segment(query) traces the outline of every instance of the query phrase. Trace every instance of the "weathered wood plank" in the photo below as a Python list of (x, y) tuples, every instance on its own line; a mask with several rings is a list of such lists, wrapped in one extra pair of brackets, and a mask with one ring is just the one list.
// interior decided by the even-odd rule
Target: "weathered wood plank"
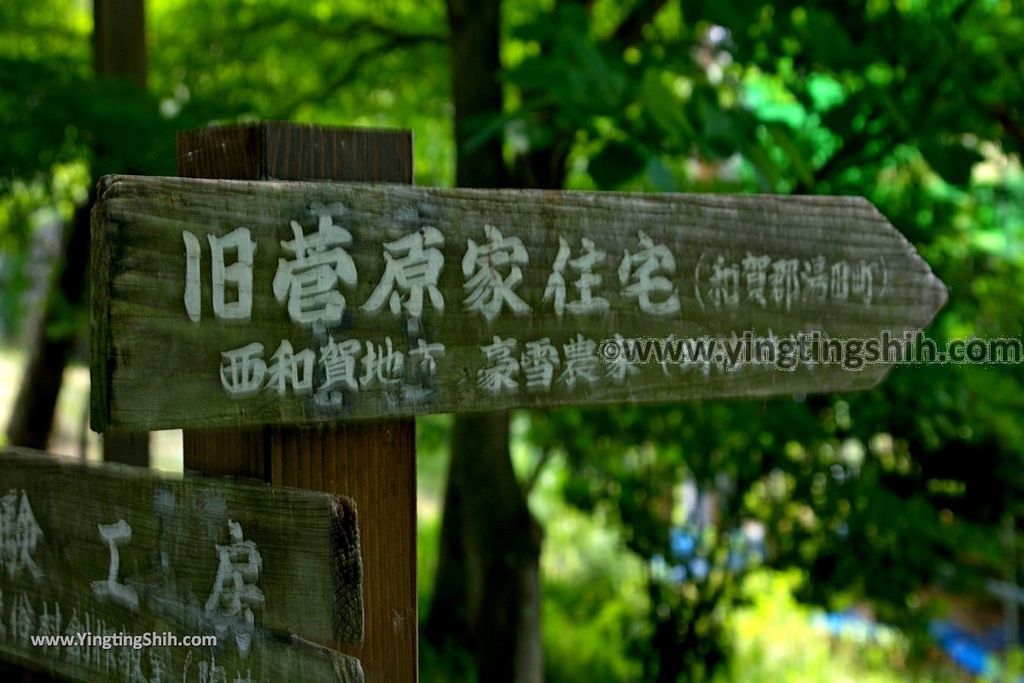
[[(185, 469), (258, 477), (277, 485), (290, 485), (343, 494), (357, 501), (363, 567), (364, 639), (360, 645), (331, 644), (339, 650), (359, 658), (367, 683), (414, 683), (417, 679), (418, 647), (417, 589), (415, 423), (412, 417), (395, 417), (313, 429), (293, 425), (183, 429)], [(248, 180), (315, 180), (412, 183), (412, 132), (405, 130), (371, 130), (279, 122), (258, 122), (185, 131), (178, 133), (179, 172), (180, 176)]]
[[(299, 639), (288, 641), (265, 641), (244, 660), (232, 651), (221, 653), (214, 647), (152, 645), (136, 649), (132, 643), (147, 641), (113, 640), (117, 635), (123, 633), (133, 636), (139, 633), (130, 622), (113, 623), (95, 619), (89, 611), (71, 611), (70, 618), (78, 617), (82, 628), (99, 629), (91, 632), (102, 640), (101, 633), (111, 637), (107, 649), (99, 639), (55, 646), (26, 646), (22, 640), (14, 642), (0, 641), (0, 655), (6, 660), (48, 671), (64, 680), (79, 681), (86, 683), (139, 683), (215, 682), (236, 683), (278, 683), (282, 681), (301, 683), (363, 683), (364, 675), (357, 659)], [(24, 603), (21, 593), (14, 596), (20, 608), (27, 605), (29, 609), (53, 609), (53, 602), (33, 603), (29, 596)], [(155, 623), (151, 642), (159, 642), (155, 636), (166, 637), (171, 627)], [(56, 613), (48, 612), (43, 616), (56, 617)], [(66, 615), (62, 612), (59, 616), (64, 624)]]
[[(596, 361), (596, 342), (616, 336), (689, 337), (822, 332), (833, 337), (870, 337), (888, 329), (896, 335), (925, 326), (945, 300), (945, 288), (905, 239), (865, 200), (852, 197), (783, 197), (425, 189), (394, 185), (212, 181), (125, 177), (105, 179), (96, 215), (97, 279), (106, 278), (95, 301), (95, 426), (165, 427), (303, 423), (343, 419), (547, 405), (694, 399), (862, 389), (878, 383), (889, 367), (875, 364), (858, 372), (822, 365), (787, 371), (752, 364), (734, 372), (702, 372), (654, 363), (617, 373)], [(223, 292), (215, 301), (212, 270), (215, 255), (226, 242)], [(548, 358), (549, 371), (532, 378), (523, 365)], [(305, 240), (310, 263), (301, 264), (290, 249)], [(236, 246), (255, 246), (249, 273)], [(494, 297), (496, 276), (506, 284), (504, 299)], [(404, 354), (402, 367), (379, 362)], [(295, 365), (300, 373), (274, 373)], [(423, 258), (409, 265), (410, 250)]]
[[(308, 642), (333, 640), (358, 641), (362, 633), (361, 568), (354, 506), (345, 498), (230, 479), (195, 476), (168, 479), (139, 468), (116, 465), (92, 465), (22, 449), (0, 451), (0, 652), (88, 681), (135, 680), (131, 667), (142, 666), (146, 679), (161, 680), (198, 680), (200, 662), (209, 671), (215, 661), (231, 680), (274, 681), (362, 681), (357, 661)], [(144, 649), (32, 645), (32, 635), (72, 635), (79, 633), (173, 634), (177, 637), (215, 635), (217, 646), (163, 646)]]

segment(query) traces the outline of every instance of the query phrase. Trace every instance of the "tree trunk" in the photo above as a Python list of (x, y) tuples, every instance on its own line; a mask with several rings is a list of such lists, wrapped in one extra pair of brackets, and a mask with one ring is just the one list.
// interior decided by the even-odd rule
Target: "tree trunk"
[[(86, 303), (87, 274), (89, 259), (90, 213), (93, 194), (88, 201), (76, 210), (72, 223), (66, 231), (60, 264), (61, 276), (54, 282), (58, 289), (45, 296), (45, 310), (33, 319), (33, 324), (25, 336), (29, 355), (7, 431), (8, 442), (14, 445), (43, 449), (47, 448), (64, 371), (77, 340), (73, 333), (51, 338), (49, 334), (63, 302), (68, 310), (80, 310)], [(96, 77), (127, 79), (144, 89), (146, 78), (146, 55), (143, 0), (94, 0), (93, 58)], [(149, 433), (114, 431), (104, 435), (104, 460), (140, 465), (149, 465)], [(98, 157), (103, 150), (94, 150)]]
[(455, 422), (441, 536), (439, 564), (427, 635), (437, 643), (450, 636), (462, 642), (474, 655), (480, 681), (525, 683), (543, 680), (540, 639), (540, 587), (539, 564), (541, 533), (527, 506), (520, 484), (515, 475), (510, 458), (508, 414), (503, 412), (460, 416)]
[(75, 310), (85, 304), (86, 274), (88, 262), (90, 200), (76, 209), (71, 225), (64, 230), (60, 259), (56, 267), (60, 271), (43, 300), (44, 311), (31, 317), (32, 325), (25, 336), (28, 355), (22, 379), (7, 428), (8, 444), (40, 449), (46, 449), (65, 366), (77, 341), (76, 335), (67, 333), (52, 337), (48, 332), (62, 308)]
[(485, 136), (479, 135), (503, 113), (503, 94), (500, 79), (500, 0), (448, 0), (448, 11), (453, 101), (455, 107), (456, 183), (459, 187), (498, 188), (508, 182), (502, 154), (502, 136), (500, 130)]
[[(508, 412), (456, 416), (452, 437), (452, 455), (448, 474), (435, 590), (425, 635), (438, 646), (453, 638), (473, 654), (479, 680), (497, 683), (539, 683), (543, 677), (540, 623), (540, 564), (541, 530), (531, 514), (510, 460)], [(457, 185), (461, 187), (500, 187), (506, 183), (500, 131), (481, 136), (503, 111), (503, 96), (500, 81), (500, 0), (449, 0), (450, 52), (457, 151)]]

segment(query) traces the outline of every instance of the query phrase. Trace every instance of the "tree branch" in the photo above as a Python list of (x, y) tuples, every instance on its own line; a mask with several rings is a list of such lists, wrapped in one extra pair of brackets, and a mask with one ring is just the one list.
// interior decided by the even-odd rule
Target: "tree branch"
[(990, 112), (1001, 127), (1003, 133), (1015, 141), (1017, 145), (1024, 149), (1024, 124), (1021, 123), (1018, 117), (1014, 116), (1004, 104), (990, 108)]
[(643, 28), (653, 21), (662, 8), (667, 4), (667, 0), (641, 0), (632, 11), (620, 24), (610, 38), (624, 46), (629, 46), (633, 45), (641, 40)]
[(595, 0), (558, 0), (556, 4), (559, 6), (563, 6), (571, 4), (582, 6), (588, 15), (588, 17), (591, 13)]
[(527, 499), (537, 483), (542, 472), (545, 467), (550, 460), (553, 452), (551, 448), (545, 447), (541, 452), (535, 464), (530, 473), (526, 478), (522, 485), (523, 497)]
[[(384, 25), (368, 18), (363, 18), (352, 22), (344, 27), (344, 32), (349, 35), (360, 32), (391, 40), (397, 40), (406, 43), (428, 43), (445, 44), (449, 37), (443, 33), (408, 31), (391, 26)], [(323, 24), (316, 24), (319, 28), (319, 35), (330, 38), (340, 37), (334, 32), (326, 29), (330, 28)]]
[(340, 26), (330, 23), (320, 22), (308, 16), (266, 14), (249, 23), (238, 31), (249, 34), (269, 30), (279, 29), (283, 24), (292, 23), (303, 31), (320, 38), (334, 42), (348, 41), (361, 36), (375, 36), (383, 39), (443, 44), (447, 42), (447, 35), (443, 33), (409, 31), (380, 23), (373, 19), (366, 17), (356, 18)]
[[(412, 35), (395, 35), (390, 38), (362, 51), (350, 60), (347, 65), (328, 82), (317, 94), (322, 97), (330, 97), (353, 80), (368, 63), (398, 48), (422, 46), (433, 41), (425, 42)], [(289, 119), (293, 117), (297, 109), (307, 101), (307, 95), (300, 95), (279, 110), (282, 118)]]

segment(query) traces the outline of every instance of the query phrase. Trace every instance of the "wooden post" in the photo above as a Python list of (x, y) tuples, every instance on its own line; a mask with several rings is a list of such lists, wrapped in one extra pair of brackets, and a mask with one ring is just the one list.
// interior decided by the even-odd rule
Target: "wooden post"
[[(189, 470), (254, 477), (276, 484), (320, 490), (352, 497), (359, 513), (364, 575), (365, 636), (362, 648), (340, 648), (361, 660), (367, 683), (405, 683), (417, 681), (416, 495), (414, 419), (404, 418), (332, 425), (318, 428), (278, 427), (184, 431), (184, 465)], [(260, 123), (181, 132), (178, 137), (179, 173), (185, 177), (251, 180), (322, 180), (412, 183), (412, 139), (409, 131), (368, 131), (282, 123)]]
[(143, 0), (94, 0), (94, 27), (93, 36), (94, 68), (98, 77), (127, 79), (143, 89), (146, 84), (147, 68), (145, 30), (145, 12)]

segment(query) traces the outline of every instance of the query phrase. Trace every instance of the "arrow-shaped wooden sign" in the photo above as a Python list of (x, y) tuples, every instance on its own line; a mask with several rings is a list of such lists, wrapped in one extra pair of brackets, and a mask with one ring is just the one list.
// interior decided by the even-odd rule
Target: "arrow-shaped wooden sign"
[(778, 362), (796, 355), (783, 343), (801, 333), (831, 339), (900, 338), (927, 325), (946, 299), (946, 290), (913, 248), (867, 200), (854, 197), (798, 197), (428, 189), (394, 185), (219, 181), (117, 176), (103, 180), (93, 225), (93, 425), (145, 429), (302, 423), (437, 412), (461, 412), (514, 407), (754, 396), (863, 389), (878, 383), (892, 365), (867, 356), (865, 363)]

